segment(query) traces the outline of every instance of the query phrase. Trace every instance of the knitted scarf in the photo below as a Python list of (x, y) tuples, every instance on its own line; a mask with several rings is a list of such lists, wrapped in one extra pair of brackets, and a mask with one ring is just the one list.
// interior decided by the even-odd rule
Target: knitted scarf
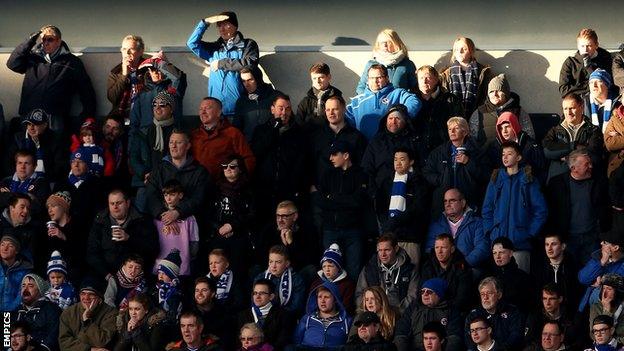
[(58, 305), (63, 310), (77, 302), (76, 292), (73, 286), (69, 282), (65, 282), (57, 287), (51, 286), (45, 294), (46, 298), (51, 301)]
[(177, 278), (168, 283), (163, 282), (159, 280), (156, 284), (158, 291), (158, 300), (159, 306), (163, 308), (165, 311), (169, 311), (169, 307), (167, 301), (170, 297), (177, 293), (179, 280)]
[(27, 149), (34, 149), (35, 151), (36, 164), (35, 167), (35, 173), (38, 173), (40, 175), (44, 175), (45, 173), (44, 154), (43, 149), (39, 140), (35, 141), (29, 135), (26, 131), (25, 137), (22, 148)]
[(125, 309), (128, 307), (129, 299), (141, 292), (145, 291), (146, 285), (145, 279), (143, 277), (143, 271), (136, 277), (134, 279), (130, 278), (124, 273), (121, 267), (116, 274), (117, 281), (121, 287), (127, 289), (131, 289), (122, 300), (119, 305), (119, 309)]
[(474, 60), (470, 63), (470, 67), (464, 73), (458, 61), (455, 61), (450, 68), (451, 78), (450, 92), (455, 95), (461, 98), (464, 106), (464, 110), (468, 113), (476, 108), (478, 87), (478, 66), (476, 60)]
[(401, 175), (395, 172), (394, 178), (392, 186), (390, 195), (389, 212), (389, 217), (392, 218), (401, 213), (405, 211), (406, 207), (406, 200), (405, 196), (407, 191), (406, 184), (408, 178), (408, 174)]
[(255, 323), (262, 327), (266, 318), (272, 307), (272, 303), (270, 302), (265, 305), (266, 306), (259, 307), (253, 303), (252, 304), (252, 313), (254, 320)]
[(317, 98), (317, 103), (315, 107), (313, 112), (315, 116), (322, 116), (322, 112), (324, 112), (323, 101), (323, 99), (325, 95), (329, 90), (329, 89), (324, 90), (320, 90), (313, 87), (312, 88), (312, 89)]
[(12, 193), (17, 193), (26, 194), (31, 190), (31, 187), (34, 187), (34, 183), (39, 176), (36, 172), (29, 177), (23, 181), (20, 181), (16, 174), (14, 174), (11, 180), (10, 184), (9, 189)]
[(208, 278), (215, 279), (217, 288), (216, 294), (215, 296), (217, 300), (221, 300), (226, 299), (229, 297), (230, 290), (232, 286), (233, 280), (233, 272), (228, 268), (218, 279), (210, 273), (208, 274)]
[[(610, 121), (613, 104), (613, 97), (609, 96), (603, 104), (602, 125), (602, 132), (604, 133), (606, 129), (609, 119)], [(598, 114), (600, 107), (593, 98), (591, 101), (591, 116), (592, 124), (596, 126), (600, 126), (600, 123)]]
[(374, 59), (385, 66), (390, 66), (395, 65), (400, 62), (406, 57), (406, 53), (402, 50), (398, 50), (393, 53), (386, 52), (380, 51), (374, 51), (373, 54)]
[[(279, 278), (280, 280), (278, 288), (278, 293), (280, 300), (281, 306), (285, 306), (289, 301), (291, 296), (292, 290), (292, 277), (293, 271), (292, 267), (288, 267), (284, 272)], [(268, 270), (265, 273), (265, 278), (270, 279), (272, 275)]]
[(153, 150), (157, 151), (162, 152), (164, 148), (163, 131), (162, 127), (167, 127), (173, 125), (174, 121), (173, 117), (170, 118), (166, 120), (160, 121), (155, 118), (154, 117), (153, 122), (156, 128), (155, 129), (156, 132), (155, 141), (154, 145)]
[(72, 173), (70, 171), (68, 178), (69, 183), (74, 186), (74, 187), (79, 188), (83, 182), (87, 180), (89, 176), (89, 173), (85, 173), (84, 175), (80, 176), (76, 176)]
[(618, 350), (617, 343), (618, 345), (617, 339), (613, 338), (612, 338), (610, 342), (606, 344), (600, 344), (602, 345), (594, 344), (594, 346), (595, 350), (600, 351), (613, 351)]

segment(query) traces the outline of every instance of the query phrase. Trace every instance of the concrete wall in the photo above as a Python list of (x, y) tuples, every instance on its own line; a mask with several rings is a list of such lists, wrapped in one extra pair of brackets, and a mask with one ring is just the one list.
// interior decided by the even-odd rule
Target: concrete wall
[[(479, 61), (493, 66), (495, 72), (504, 73), (508, 76), (512, 90), (520, 94), (523, 107), (529, 112), (559, 113), (560, 101), (558, 90), (558, 78), (561, 65), (567, 56), (574, 52), (570, 50), (535, 50), (531, 51), (515, 50), (479, 51), (478, 56)], [(312, 51), (291, 51), (262, 52), (260, 62), (265, 74), (265, 80), (273, 83), (275, 87), (291, 95), (294, 103), (298, 103), (310, 86), (307, 70), (312, 63), (322, 60), (330, 65), (334, 84), (348, 96), (353, 96), (357, 81), (370, 55), (369, 50), (347, 51), (342, 50)], [(187, 73), (189, 84), (184, 102), (184, 113), (188, 115), (196, 114), (198, 104), (207, 91), (207, 64), (182, 48), (165, 48), (165, 52), (170, 61)], [(97, 94), (98, 114), (105, 115), (110, 109), (110, 104), (106, 98), (106, 79), (111, 68), (119, 62), (120, 56), (115, 47), (102, 49), (86, 49), (81, 57), (92, 80)], [(8, 70), (6, 64), (9, 52), (0, 53), (0, 103), (4, 104), (5, 116), (9, 118), (17, 114), (20, 93), (23, 76)], [(449, 52), (444, 51), (410, 51), (410, 58), (419, 66), (426, 64), (434, 65), (439, 68), (447, 65)]]

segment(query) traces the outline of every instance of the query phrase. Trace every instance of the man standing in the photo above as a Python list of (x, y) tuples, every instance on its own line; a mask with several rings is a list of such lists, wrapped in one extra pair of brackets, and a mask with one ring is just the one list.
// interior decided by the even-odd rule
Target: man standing
[(270, 84), (264, 82), (262, 70), (257, 66), (243, 68), (240, 72), (240, 79), (245, 90), (241, 97), (236, 102), (235, 116), (232, 122), (233, 125), (242, 131), (247, 141), (251, 141), (254, 131), (257, 126), (265, 123), (272, 117), (271, 108), (273, 102), (276, 96), (276, 92)]
[[(259, 49), (257, 43), (252, 39), (245, 39), (238, 29), (238, 20), (235, 12), (227, 11), (214, 16), (208, 17), (200, 21), (187, 41), (187, 46), (197, 56), (209, 62), (210, 68), (210, 73), (208, 81), (208, 96), (218, 99), (223, 103), (223, 115), (227, 117), (234, 115), (236, 102), (243, 92), (239, 71), (245, 67), (258, 65)], [(220, 38), (214, 42), (206, 42), (201, 40), (209, 25), (216, 24)]]
[(145, 47), (142, 37), (135, 35), (128, 35), (123, 38), (120, 50), (122, 58), (122, 62), (115, 66), (109, 73), (107, 84), (107, 95), (108, 99), (112, 104), (112, 109), (110, 114), (115, 114), (121, 116), (123, 120), (129, 120), (130, 111), (134, 102), (143, 88), (145, 71), (140, 72), (138, 68), (141, 62), (150, 56), (143, 56)]
[(602, 133), (606, 134), (606, 128), (609, 121), (613, 115), (613, 109), (617, 103), (617, 92), (612, 89), (613, 81), (610, 73), (604, 69), (598, 68), (589, 75), (589, 93), (584, 95), (584, 115), (591, 117), (591, 121), (593, 125), (598, 126)]
[(593, 29), (585, 28), (578, 33), (576, 40), (578, 50), (574, 56), (568, 57), (562, 66), (559, 81), (559, 90), (562, 97), (571, 94), (575, 94), (582, 95), (588, 92), (588, 79), (591, 73), (600, 68), (605, 70), (611, 75), (612, 63), (612, 58), (610, 53), (604, 49), (599, 47), (598, 38), (596, 33)]
[[(31, 35), (26, 41), (16, 47), (7, 61), (7, 67), (17, 73), (25, 75), (23, 83), (19, 110), (19, 114), (24, 116), (34, 109), (43, 109), (51, 114), (50, 129), (57, 131), (67, 133), (78, 128), (85, 117), (95, 115), (96, 107), (95, 93), (88, 75), (81, 60), (70, 52), (68, 45), (61, 38), (61, 31), (55, 26), (47, 25)], [(70, 119), (70, 111), (72, 100), (75, 94), (79, 95), (83, 108), (79, 119)]]
[(387, 68), (380, 64), (373, 64), (368, 71), (368, 84), (365, 93), (355, 96), (347, 107), (346, 117), (350, 124), (363, 133), (369, 141), (377, 132), (379, 126), (379, 122), (390, 107), (396, 104), (403, 104), (407, 108), (409, 119), (415, 118), (421, 107), (421, 102), (415, 95), (402, 88), (395, 88), (389, 80)]
[(310, 77), (312, 85), (305, 96), (298, 105), (296, 119), (298, 124), (308, 132), (318, 127), (323, 127), (326, 123), (325, 104), (328, 99), (333, 96), (342, 96), (342, 92), (331, 84), (332, 75), (331, 77), (330, 67), (325, 63), (319, 62), (312, 65), (309, 70)]
[(54, 303), (47, 300), (44, 295), (47, 291), (49, 287), (48, 283), (39, 276), (32, 273), (26, 275), (22, 280), (21, 292), (22, 302), (17, 311), (16, 321), (22, 321), (27, 323), (30, 328), (32, 338), (43, 346), (51, 350), (58, 350), (58, 342), (59, 320), (62, 310)]

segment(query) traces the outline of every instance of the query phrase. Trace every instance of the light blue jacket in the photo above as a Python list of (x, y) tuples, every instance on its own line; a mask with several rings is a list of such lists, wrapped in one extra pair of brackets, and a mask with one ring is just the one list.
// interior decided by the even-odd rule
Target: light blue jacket
[[(391, 83), (396, 87), (409, 90), (409, 89), (417, 87), (416, 65), (407, 57), (396, 64), (385, 66), (388, 71), (388, 77)], [(380, 64), (379, 62), (373, 59), (368, 61), (362, 74), (359, 82), (356, 88), (356, 94), (363, 94), (367, 86), (368, 75), (368, 71), (373, 64)]]
[(15, 311), (19, 306), (21, 302), (21, 285), (23, 277), (32, 271), (33, 267), (31, 263), (18, 256), (18, 257), (12, 266), (8, 267), (3, 264), (0, 265), (0, 308), (4, 311)]

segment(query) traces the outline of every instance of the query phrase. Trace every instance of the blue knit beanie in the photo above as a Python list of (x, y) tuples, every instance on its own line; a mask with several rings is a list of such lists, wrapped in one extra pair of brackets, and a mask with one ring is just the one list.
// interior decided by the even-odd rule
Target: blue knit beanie
[(320, 262), (322, 267), (322, 265), (325, 261), (329, 261), (336, 265), (339, 270), (342, 271), (342, 253), (341, 253), (339, 245), (335, 243), (334, 243), (329, 246), (329, 248), (325, 250), (322, 258)]
[(426, 281), (425, 281), (422, 287), (422, 289), (429, 289), (435, 292), (441, 300), (444, 300), (446, 291), (447, 291), (448, 286), (447, 281), (441, 278), (432, 278)]
[(47, 266), (47, 273), (48, 275), (53, 272), (59, 272), (65, 274), (63, 275), (67, 275), (67, 267), (66, 263), (63, 259), (60, 252), (56, 250), (51, 254), (51, 256)]
[(181, 262), (180, 251), (174, 248), (170, 252), (166, 257), (159, 262), (158, 271), (160, 271), (167, 275), (167, 276), (173, 280), (177, 278), (179, 274)]
[(600, 80), (609, 88), (612, 86), (613, 82), (611, 75), (605, 70), (599, 68), (595, 70), (590, 74), (589, 81), (596, 79)]

